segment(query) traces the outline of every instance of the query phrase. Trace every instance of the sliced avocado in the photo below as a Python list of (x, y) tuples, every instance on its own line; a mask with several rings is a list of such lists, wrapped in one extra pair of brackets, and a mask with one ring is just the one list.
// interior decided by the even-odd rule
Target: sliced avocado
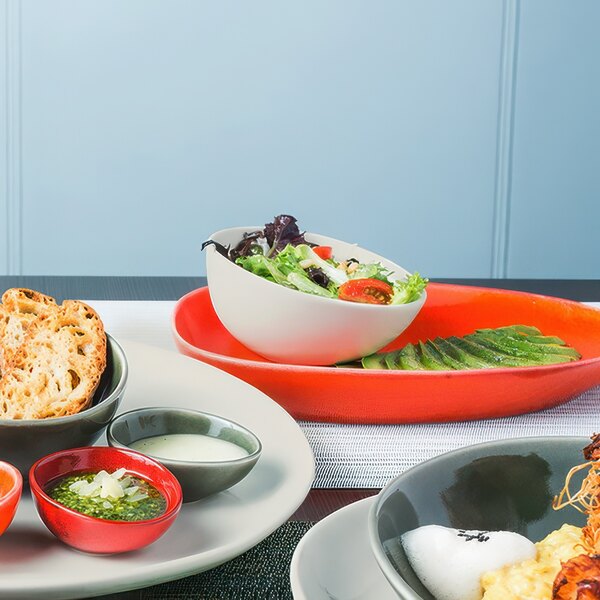
[(363, 368), (368, 369), (386, 369), (385, 356), (384, 354), (378, 354), (377, 353), (363, 357), (361, 361)]
[(571, 347), (554, 344), (537, 344), (529, 342), (526, 337), (517, 334), (505, 332), (496, 332), (492, 331), (484, 334), (489, 338), (502, 341), (508, 345), (513, 346), (530, 354), (541, 354), (564, 355), (574, 358), (580, 358), (579, 353)]
[(475, 341), (481, 345), (489, 348), (494, 351), (499, 351), (511, 356), (523, 358), (527, 359), (531, 356), (531, 352), (514, 343), (509, 337), (502, 335), (495, 335), (493, 330), (482, 331), (484, 330), (465, 336), (465, 337), (471, 341)]
[(438, 358), (438, 354), (437, 349), (429, 347), (428, 342), (424, 344), (423, 342), (419, 341), (418, 345), (420, 354), (420, 360), (427, 370), (448, 370), (448, 368), (441, 358)]
[(533, 364), (539, 366), (544, 365), (557, 364), (571, 362), (578, 359), (575, 357), (562, 354), (541, 354), (532, 359)]
[(544, 336), (530, 335), (525, 338), (528, 342), (536, 344), (554, 344), (564, 346), (568, 346), (561, 338), (554, 336)]
[(421, 362), (416, 350), (415, 346), (411, 344), (407, 344), (401, 351), (399, 357), (400, 365), (403, 370), (425, 370), (425, 368)]
[(487, 332), (479, 331), (476, 333), (465, 336), (465, 339), (473, 343), (476, 343), (494, 352), (499, 352), (510, 356), (528, 361), (532, 358), (531, 353), (520, 348), (511, 343), (511, 340), (502, 336), (494, 336)]
[(560, 338), (556, 336), (547, 336), (542, 334), (540, 330), (535, 327), (519, 325), (503, 327), (495, 329), (490, 329), (476, 330), (476, 332), (492, 332), (502, 334), (519, 339), (524, 339), (532, 343), (549, 344), (554, 344), (566, 346), (566, 343)]
[(424, 362), (422, 353), (418, 343), (414, 344), (416, 358), (420, 365), (421, 365), (421, 369), (427, 371), (431, 370), (427, 365), (427, 361), (425, 360)]
[(580, 354), (573, 348), (565, 344), (563, 340), (555, 336), (544, 336), (536, 327), (524, 325), (514, 325), (491, 329), (479, 329), (474, 333), (461, 337), (437, 338), (416, 344), (408, 344), (402, 349), (389, 352), (372, 354), (363, 358), (360, 363), (350, 363), (337, 366), (346, 367), (361, 366), (366, 369), (421, 370), (450, 370), (477, 369), (499, 367), (520, 367), (564, 363), (581, 358)]
[(464, 338), (450, 337), (449, 342), (460, 348), (466, 353), (470, 354), (476, 357), (484, 363), (486, 367), (491, 367), (514, 366), (514, 358), (482, 346)]
[(533, 356), (523, 354), (520, 350), (516, 353), (506, 352), (501, 345), (495, 344), (486, 340), (482, 334), (474, 334), (465, 336), (465, 341), (481, 348), (490, 353), (495, 357), (497, 367), (517, 367), (532, 366), (539, 364)]
[(401, 350), (398, 350), (385, 353), (385, 361), (387, 369), (392, 370), (399, 370), (403, 367), (400, 366), (400, 356)]
[(489, 331), (495, 331), (500, 332), (507, 331), (521, 334), (526, 335), (542, 335), (541, 331), (537, 328), (533, 326), (519, 325), (513, 325), (486, 330)]
[(446, 370), (455, 370), (457, 367), (453, 365), (458, 365), (458, 369), (463, 367), (459, 364), (451, 360), (449, 361), (445, 360), (445, 356), (444, 356), (436, 345), (434, 341), (430, 340), (426, 340), (425, 344), (428, 350), (435, 358), (437, 362), (442, 364)]
[[(534, 348), (544, 354), (561, 355), (565, 355), (575, 359), (581, 358), (581, 355), (573, 348), (563, 343), (559, 344), (550, 342), (546, 343), (541, 343), (529, 340), (529, 338), (522, 340), (531, 346), (527, 348), (532, 350)], [(516, 339), (511, 336), (511, 341)], [(515, 341), (523, 341), (517, 339)]]
[(453, 347), (447, 344), (446, 340), (439, 337), (432, 341), (431, 340), (427, 341), (427, 345), (435, 348), (442, 360), (450, 369), (457, 370), (464, 370), (470, 368), (465, 365), (459, 360), (458, 355)]
[[(450, 338), (446, 339), (440, 338), (435, 338), (436, 345), (446, 354), (457, 360), (462, 364), (464, 369), (480, 369), (490, 367), (489, 363), (471, 354), (462, 348), (460, 342), (463, 341), (459, 338)], [(453, 340), (458, 340), (459, 344), (454, 343)]]
[(494, 336), (478, 333), (468, 337), (472, 337), (471, 341), (475, 340), (478, 344), (496, 352), (502, 352), (509, 355), (518, 360), (525, 363), (517, 366), (528, 366), (563, 363), (575, 360), (575, 356), (564, 354), (555, 354), (540, 352), (533, 352), (528, 349), (525, 350), (512, 344), (512, 340), (508, 339), (504, 339), (500, 336)]

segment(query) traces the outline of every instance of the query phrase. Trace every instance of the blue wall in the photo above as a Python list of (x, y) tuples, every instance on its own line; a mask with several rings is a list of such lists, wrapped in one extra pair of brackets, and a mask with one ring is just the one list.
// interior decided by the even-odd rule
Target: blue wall
[(541, 277), (563, 276), (600, 278), (600, 39), (599, 35), (600, 3), (595, 0), (571, 2), (548, 2), (544, 0), (527, 0), (521, 4), (521, 10), (516, 97), (510, 251), (508, 255), (508, 272), (511, 276), (524, 277), (534, 273)]
[(0, 248), (0, 272), (34, 274), (192, 275), (205, 273), (199, 244), (214, 230), (233, 225), (262, 223), (281, 211), (297, 215), (303, 228), (360, 243), (412, 269), (436, 277), (600, 277), (594, 226), (600, 216), (598, 85), (597, 60), (600, 42), (593, 29), (600, 16), (600, 4), (593, 1), (493, 0), (414, 1), (382, 0), (223, 1), (175, 0), (0, 0), (0, 29), (8, 38), (0, 53), (0, 135), (8, 142), (0, 145), (1, 210), (6, 216), (6, 244)]

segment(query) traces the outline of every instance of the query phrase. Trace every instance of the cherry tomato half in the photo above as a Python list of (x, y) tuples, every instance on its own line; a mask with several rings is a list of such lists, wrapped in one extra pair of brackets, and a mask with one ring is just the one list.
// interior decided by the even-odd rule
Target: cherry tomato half
[(311, 249), (322, 259), (327, 260), (332, 258), (332, 247), (330, 246), (317, 246)]
[(358, 279), (350, 280), (340, 286), (338, 293), (338, 297), (343, 300), (362, 303), (377, 304), (389, 304), (392, 298), (393, 292), (392, 286), (385, 282), (374, 278)]

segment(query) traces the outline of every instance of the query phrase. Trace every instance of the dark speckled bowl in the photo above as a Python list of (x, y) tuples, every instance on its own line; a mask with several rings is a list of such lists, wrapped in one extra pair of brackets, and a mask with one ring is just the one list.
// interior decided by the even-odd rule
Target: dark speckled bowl
[(132, 443), (145, 438), (170, 434), (200, 434), (221, 439), (236, 444), (247, 451), (249, 456), (217, 462), (187, 461), (166, 459), (156, 456), (152, 456), (170, 470), (178, 479), (183, 489), (183, 502), (191, 502), (228, 489), (243, 479), (252, 469), (260, 457), (262, 447), (258, 438), (250, 431), (236, 423), (212, 414), (189, 409), (156, 407), (132, 410), (117, 416), (106, 431), (109, 444), (116, 447), (129, 447)]
[(0, 460), (11, 463), (18, 468), (27, 480), (27, 474), (32, 464), (42, 457), (60, 450), (91, 445), (98, 439), (116, 412), (124, 394), (128, 371), (126, 358), (122, 348), (111, 336), (107, 336), (107, 364), (93, 399), (92, 406), (77, 414), (63, 417), (35, 420), (18, 420), (0, 419)]
[[(369, 532), (372, 549), (380, 567), (400, 598), (407, 600), (434, 600), (432, 595), (421, 584), (408, 562), (399, 539), (402, 534), (423, 525), (436, 524), (455, 528), (515, 531), (536, 542), (565, 523), (581, 526), (585, 524), (585, 517), (570, 507), (555, 512), (552, 508), (552, 499), (563, 487), (566, 474), (574, 465), (584, 462), (582, 450), (590, 439), (578, 437), (531, 437), (479, 444), (445, 454), (425, 462), (407, 471), (388, 484), (380, 493), (369, 515)], [(580, 477), (573, 480), (573, 485), (579, 485)]]

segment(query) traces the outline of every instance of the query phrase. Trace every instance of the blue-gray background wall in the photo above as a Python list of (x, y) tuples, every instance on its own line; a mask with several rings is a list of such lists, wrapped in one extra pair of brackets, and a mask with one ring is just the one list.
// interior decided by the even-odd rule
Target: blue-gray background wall
[(435, 277), (599, 277), (600, 107), (600, 3), (595, 0), (408, 0), (97, 0), (0, 0), (0, 109), (0, 230), (0, 272), (9, 274), (192, 275), (205, 273), (199, 244), (213, 231), (231, 225), (262, 224), (280, 211), (297, 215), (302, 228), (361, 243), (411, 269)]

